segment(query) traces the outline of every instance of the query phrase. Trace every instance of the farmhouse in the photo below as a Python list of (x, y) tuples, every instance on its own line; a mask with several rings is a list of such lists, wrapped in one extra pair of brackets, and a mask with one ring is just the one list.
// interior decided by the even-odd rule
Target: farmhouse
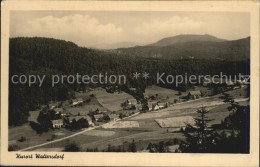
[(50, 102), (49, 105), (50, 110), (52, 110), (60, 105), (59, 104), (58, 102)]
[(130, 91), (135, 92), (136, 92), (136, 88), (129, 88)]
[(136, 99), (128, 99), (127, 102), (129, 105), (136, 105), (137, 103)]
[(199, 91), (190, 91), (188, 94), (188, 98), (191, 99), (197, 99), (201, 97), (201, 92)]
[(63, 120), (61, 119), (57, 119), (59, 120), (51, 120), (53, 128), (62, 128), (63, 126)]
[(54, 110), (56, 114), (60, 114), (63, 110), (62, 108), (54, 108)]
[(85, 118), (87, 121), (89, 125), (90, 126), (94, 126), (94, 124), (90, 116), (85, 116)]
[(69, 112), (63, 109), (59, 112), (61, 116), (69, 116), (71, 114)]
[(109, 114), (110, 121), (115, 121), (119, 119), (119, 116), (115, 114), (111, 114), (110, 116)]
[(129, 99), (127, 100), (123, 103), (121, 105), (124, 110), (129, 110), (136, 109), (137, 102), (136, 99)]
[(167, 103), (158, 103), (159, 109), (167, 108)]
[(85, 110), (86, 111), (82, 111), (82, 110), (78, 112), (78, 116), (87, 116), (87, 115), (89, 112)]
[(157, 110), (161, 109), (160, 108), (158, 104), (153, 104), (152, 106), (152, 110), (156, 111)]
[(95, 121), (99, 121), (103, 118), (103, 114), (96, 114), (98, 115), (94, 115), (94, 117)]
[(79, 104), (83, 103), (83, 98), (76, 98), (78, 99), (73, 99), (72, 102), (72, 106), (75, 106)]

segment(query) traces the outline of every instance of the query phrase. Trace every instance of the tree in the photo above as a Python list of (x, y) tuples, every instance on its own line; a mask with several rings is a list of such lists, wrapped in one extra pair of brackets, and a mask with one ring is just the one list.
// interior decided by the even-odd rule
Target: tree
[(186, 127), (185, 131), (183, 131), (184, 136), (186, 137), (186, 141), (183, 141), (180, 145), (180, 149), (182, 152), (201, 153), (210, 152), (214, 152), (215, 144), (214, 138), (215, 134), (214, 135), (214, 130), (209, 129), (208, 124), (208, 122), (212, 121), (211, 119), (207, 119), (206, 113), (210, 112), (206, 110), (205, 107), (202, 106), (201, 108), (197, 110), (197, 112), (199, 115), (199, 117), (198, 118), (194, 118), (195, 122), (195, 126), (193, 126), (189, 124), (186, 125)]
[(129, 146), (128, 151), (131, 152), (137, 152), (137, 150), (135, 140), (133, 140), (131, 144)]

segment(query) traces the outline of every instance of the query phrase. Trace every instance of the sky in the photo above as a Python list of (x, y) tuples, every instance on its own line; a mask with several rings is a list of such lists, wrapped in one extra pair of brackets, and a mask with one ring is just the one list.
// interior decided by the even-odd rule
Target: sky
[(153, 43), (163, 38), (183, 34), (209, 34), (223, 39), (232, 40), (243, 38), (250, 36), (250, 18), (248, 13), (214, 12), (161, 12), (113, 11), (12, 11), (10, 19), (10, 37), (49, 37), (71, 41), (81, 46), (91, 47), (96, 45), (109, 44), (124, 42), (132, 42), (141, 45)]

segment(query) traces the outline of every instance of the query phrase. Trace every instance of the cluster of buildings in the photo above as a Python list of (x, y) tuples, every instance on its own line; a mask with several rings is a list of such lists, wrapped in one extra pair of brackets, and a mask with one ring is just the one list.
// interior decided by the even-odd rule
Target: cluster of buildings
[(95, 126), (95, 123), (105, 121), (103, 120), (115, 121), (119, 119), (119, 115), (115, 114), (105, 111), (99, 111), (99, 109), (98, 109), (91, 114), (90, 113), (90, 112), (86, 110), (81, 110), (79, 107), (78, 110), (73, 110), (69, 111), (64, 109), (60, 107), (57, 107), (52, 109), (57, 114), (61, 116), (61, 119), (53, 120), (51, 120), (54, 129), (55, 128), (60, 128), (65, 127), (66, 124), (68, 124), (72, 123), (73, 120), (78, 121), (81, 119), (85, 119), (88, 122), (89, 126)]

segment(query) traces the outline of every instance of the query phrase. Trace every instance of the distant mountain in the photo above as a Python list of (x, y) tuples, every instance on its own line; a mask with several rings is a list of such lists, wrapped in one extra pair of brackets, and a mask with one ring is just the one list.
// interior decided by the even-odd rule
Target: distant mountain
[(164, 38), (160, 40), (155, 43), (148, 45), (151, 46), (165, 46), (172, 45), (178, 43), (182, 43), (196, 41), (202, 41), (217, 42), (221, 42), (226, 40), (222, 39), (206, 34), (204, 35), (192, 35), (188, 34), (186, 35), (179, 35), (171, 37), (165, 38)]
[(165, 38), (155, 43), (150, 45), (118, 49), (118, 52), (127, 55), (146, 57), (160, 58), (169, 59), (212, 59), (234, 61), (241, 61), (249, 59), (250, 53), (250, 37), (238, 40), (229, 41), (220, 39), (209, 35), (204, 35), (200, 36), (196, 35), (181, 35), (176, 37)]
[(91, 48), (98, 49), (110, 49), (125, 48), (132, 47), (140, 45), (139, 43), (131, 42), (121, 42), (117, 43), (114, 43), (110, 44), (106, 43), (102, 43), (90, 46)]

